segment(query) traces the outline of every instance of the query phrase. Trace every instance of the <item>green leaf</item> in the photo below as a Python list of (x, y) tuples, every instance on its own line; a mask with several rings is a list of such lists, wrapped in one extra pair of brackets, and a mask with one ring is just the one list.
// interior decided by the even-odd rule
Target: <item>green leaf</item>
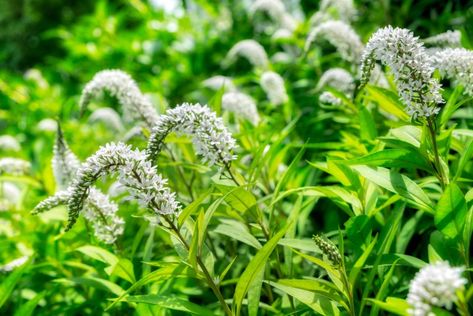
[(195, 200), (183, 209), (178, 218), (178, 227), (181, 227), (187, 218), (191, 215), (196, 212), (198, 208), (210, 194), (212, 191), (212, 189), (209, 189), (209, 190), (202, 194)]
[(76, 277), (74, 278), (63, 278), (54, 280), (54, 282), (66, 284), (75, 284), (82, 285), (108, 291), (118, 296), (123, 294), (125, 291), (121, 287), (114, 283), (104, 279), (93, 277)]
[(269, 282), (270, 285), (276, 288), (293, 297), (308, 306), (313, 310), (318, 313), (322, 315), (330, 315), (336, 316), (341, 314), (335, 302), (328, 299), (323, 295), (316, 292), (294, 287), (276, 282)]
[(471, 159), (473, 155), (473, 140), (469, 139), (464, 149), (461, 153), (456, 172), (454, 177), (452, 181), (455, 182), (460, 176), (466, 165)]
[(363, 253), (357, 260), (354, 265), (351, 269), (349, 276), (349, 280), (350, 284), (354, 286), (357, 280), (359, 274), (365, 263), (372, 251), (376, 243), (377, 239), (378, 238), (374, 238), (372, 242), (368, 245)]
[(125, 258), (119, 258), (119, 260), (114, 264), (106, 268), (105, 267), (105, 272), (109, 275), (116, 275), (129, 282), (132, 283), (136, 282), (134, 271), (133, 263), (129, 260)]
[(434, 218), (436, 227), (449, 238), (454, 238), (461, 237), (464, 225), (464, 222), (468, 209), (465, 198), (462, 192), (455, 183), (450, 183), (445, 190), (440, 199), (437, 205)]
[(372, 86), (367, 86), (366, 89), (368, 92), (367, 98), (372, 101), (377, 102), (380, 108), (404, 121), (410, 121), (410, 116), (406, 113), (404, 109), (404, 105), (399, 101), (399, 96), (395, 93), (389, 90), (383, 88)]
[(375, 123), (371, 113), (370, 112), (366, 107), (363, 106), (359, 108), (360, 131), (360, 138), (363, 140), (372, 140), (376, 138), (377, 136), (377, 132)]
[(157, 305), (170, 310), (175, 310), (185, 312), (191, 314), (207, 316), (214, 316), (215, 314), (210, 310), (206, 308), (191, 302), (187, 299), (182, 298), (172, 295), (153, 294), (149, 295), (144, 295), (130, 296), (126, 298), (126, 301), (136, 303), (142, 303), (146, 304)]
[(359, 158), (346, 161), (342, 162), (349, 165), (361, 165), (378, 166), (400, 168), (412, 168), (421, 169), (432, 173), (432, 169), (428, 161), (418, 152), (412, 150), (402, 149), (384, 149), (384, 150), (375, 152)]
[(237, 282), (233, 299), (233, 305), (232, 307), (236, 315), (240, 315), (241, 308), (243, 300), (254, 280), (260, 276), (261, 271), (264, 271), (265, 266), (271, 254), (276, 247), (279, 241), (284, 235), (289, 227), (293, 223), (289, 223), (269, 240), (257, 253), (251, 260)]
[(10, 296), (14, 289), (16, 285), (17, 284), (28, 267), (29, 261), (28, 261), (20, 267), (17, 268), (7, 276), (4, 280), (0, 285), (0, 308), (3, 306)]
[(212, 229), (212, 232), (218, 233), (232, 238), (242, 242), (254, 248), (259, 249), (262, 247), (259, 241), (251, 234), (246, 226), (242, 223), (238, 221), (229, 219), (220, 219), (220, 223), (216, 227)]
[(76, 250), (94, 259), (108, 264), (112, 266), (116, 264), (119, 260), (117, 256), (116, 256), (110, 252), (102, 248), (94, 246), (88, 245), (77, 248)]
[(29, 316), (34, 314), (34, 311), (36, 307), (41, 300), (46, 294), (44, 291), (37, 294), (31, 299), (29, 300), (18, 308), (15, 312), (14, 316)]
[(394, 193), (398, 194), (405, 199), (411, 204), (422, 209), (423, 210), (433, 214), (434, 212), (434, 207), (432, 202), (423, 190), (413, 181), (407, 177), (398, 173), (391, 171), (388, 169), (379, 167), (377, 168), (372, 168), (365, 166), (353, 166), (352, 168), (359, 172), (360, 175), (380, 186)]
[(388, 297), (386, 301), (387, 302), (383, 302), (378, 300), (373, 299), (369, 299), (367, 300), (382, 309), (391, 313), (398, 315), (404, 316), (408, 316), (410, 315), (406, 312), (409, 308), (410, 307), (408, 303), (403, 299), (392, 297)]

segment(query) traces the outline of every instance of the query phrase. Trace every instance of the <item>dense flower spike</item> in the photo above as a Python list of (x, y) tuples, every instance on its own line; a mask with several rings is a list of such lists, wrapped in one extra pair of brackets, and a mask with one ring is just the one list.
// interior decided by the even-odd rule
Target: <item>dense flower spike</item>
[(473, 96), (473, 51), (461, 48), (447, 48), (439, 51), (432, 56), (434, 67), (439, 70), (442, 76), (451, 79), (455, 84), (463, 86), (465, 88), (464, 93), (470, 96)]
[(267, 14), (270, 18), (282, 28), (287, 30), (292, 31), (297, 27), (297, 24), (293, 17), (289, 14), (282, 1), (278, 0), (257, 0), (250, 6), (250, 15), (253, 16), (258, 12), (263, 12)]
[(224, 65), (229, 65), (235, 62), (239, 56), (247, 59), (253, 66), (258, 67), (265, 69), (267, 68), (269, 63), (267, 54), (263, 46), (254, 40), (248, 39), (247, 40), (243, 40), (237, 43), (231, 48), (226, 57), (224, 61)]
[(341, 92), (347, 93), (351, 93), (355, 90), (354, 78), (349, 72), (344, 69), (340, 68), (332, 68), (323, 73), (319, 80), (315, 90), (321, 91), (325, 87), (331, 87)]
[(29, 172), (31, 165), (29, 162), (21, 159), (15, 158), (7, 157), (5, 158), (0, 158), (0, 174), (23, 175)]
[(288, 97), (285, 86), (283, 78), (279, 74), (272, 71), (265, 71), (261, 76), (260, 82), (261, 86), (266, 93), (270, 102), (276, 105), (280, 105), (288, 101)]
[(158, 114), (148, 98), (143, 95), (134, 80), (126, 73), (120, 70), (104, 70), (97, 73), (94, 77), (85, 87), (82, 93), (80, 101), (80, 106), (83, 111), (92, 99), (104, 90), (114, 97), (116, 97), (124, 110), (126, 117), (130, 117), (133, 119), (143, 121), (148, 127), (152, 127), (156, 122)]
[(398, 90), (399, 95), (406, 105), (407, 112), (415, 119), (420, 118), (427, 118), (436, 115), (440, 109), (437, 104), (444, 102), (440, 93), (441, 88), (438, 80), (431, 77), (434, 69), (431, 65), (431, 61), (423, 46), (415, 36), (408, 29), (393, 28), (389, 26), (377, 31), (370, 39), (363, 54), (361, 66), (361, 87), (367, 83), (369, 79), (376, 60), (380, 60), (385, 65), (389, 66), (390, 70), (393, 74)]
[(114, 131), (122, 132), (124, 129), (121, 119), (119, 115), (114, 109), (107, 107), (97, 109), (90, 115), (89, 120), (90, 123), (95, 123), (99, 122), (103, 124)]
[(54, 120), (49, 118), (48, 118), (41, 120), (37, 125), (38, 130), (45, 132), (55, 132), (57, 129), (57, 121)]
[(21, 266), (27, 262), (29, 258), (28, 256), (22, 256), (22, 257), (15, 259), (1, 266), (0, 267), (0, 272), (7, 273), (5, 272), (10, 272)]
[(311, 17), (310, 21), (311, 25), (313, 25), (320, 21), (321, 13), (328, 15), (333, 19), (341, 20), (348, 23), (356, 18), (357, 11), (352, 0), (322, 0), (320, 3), (319, 11)]
[(10, 135), (1, 135), (0, 138), (0, 150), (17, 152), (21, 150), (21, 148), (20, 144), (17, 139)]
[(157, 172), (156, 166), (153, 166), (144, 152), (139, 150), (132, 150), (131, 146), (120, 143), (109, 143), (98, 150), (95, 154), (88, 158), (78, 171), (78, 175), (71, 186), (70, 191), (71, 195), (68, 201), (69, 215), (69, 223), (65, 230), (69, 230), (75, 223), (80, 212), (83, 208), (91, 186), (102, 176), (113, 174), (118, 174), (118, 179), (127, 189), (132, 198), (138, 201), (141, 206), (148, 208), (156, 214), (171, 214), (175, 213), (180, 209), (174, 195), (167, 186), (167, 179), (162, 178)]
[(341, 21), (336, 21), (332, 20), (323, 23), (313, 28), (309, 34), (305, 44), (305, 51), (309, 50), (312, 43), (323, 38), (336, 47), (342, 58), (350, 62), (358, 63), (361, 57), (364, 48), (360, 38), (351, 26)]
[(432, 311), (432, 306), (443, 307), (450, 309), (452, 305), (457, 299), (456, 291), (463, 288), (467, 281), (462, 275), (464, 268), (458, 267), (452, 267), (446, 262), (435, 262), (437, 263), (427, 265), (420, 270), (410, 284), (407, 301), (411, 307), (408, 311), (410, 315), (417, 316), (432, 316), (436, 315)]
[(204, 161), (211, 166), (217, 163), (226, 165), (236, 158), (231, 153), (236, 146), (235, 141), (224, 125), (222, 119), (220, 118), (205, 105), (185, 103), (175, 108), (168, 110), (165, 115), (160, 116), (156, 125), (153, 129), (148, 144), (147, 151), (147, 155), (150, 160), (154, 161), (164, 145), (164, 140), (169, 133), (174, 132), (181, 135), (186, 134), (191, 136), (197, 154), (202, 156)]
[(246, 119), (250, 121), (253, 125), (257, 125), (260, 120), (255, 101), (249, 96), (243, 93), (239, 92), (226, 92), (222, 97), (222, 108)]
[(232, 79), (228, 77), (227, 77), (219, 75), (208, 78), (202, 82), (202, 83), (204, 87), (214, 90), (218, 90), (224, 87), (225, 91), (235, 91), (236, 89)]
[(320, 249), (324, 255), (326, 255), (331, 262), (335, 265), (338, 266), (342, 263), (342, 259), (339, 251), (337, 247), (330, 241), (324, 238), (319, 235), (314, 235), (313, 239), (316, 244)]
[(324, 92), (320, 94), (319, 99), (319, 103), (328, 105), (339, 106), (341, 105), (343, 101), (332, 93), (328, 91), (324, 91)]
[(451, 31), (450, 29), (449, 31), (430, 37), (422, 40), (424, 44), (429, 45), (427, 46), (441, 47), (445, 47), (456, 48), (461, 47), (461, 32), (457, 30)]
[(67, 204), (70, 197), (70, 190), (66, 189), (66, 190), (59, 191), (53, 196), (51, 196), (46, 199), (42, 201), (33, 209), (31, 213), (32, 215), (36, 215), (50, 210), (56, 207)]

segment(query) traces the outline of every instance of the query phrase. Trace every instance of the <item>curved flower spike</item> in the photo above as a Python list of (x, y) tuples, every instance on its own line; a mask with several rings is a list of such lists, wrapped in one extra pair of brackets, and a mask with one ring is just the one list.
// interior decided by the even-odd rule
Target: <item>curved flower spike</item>
[(29, 172), (31, 165), (28, 161), (22, 159), (16, 158), (7, 157), (5, 158), (0, 158), (0, 174), (23, 175)]
[(461, 47), (461, 32), (457, 30), (451, 31), (453, 30), (449, 30), (449, 31), (442, 33), (423, 39), (422, 42), (428, 46), (457, 48)]
[(235, 44), (229, 51), (226, 56), (224, 61), (224, 65), (229, 65), (234, 63), (237, 59), (240, 56), (247, 59), (253, 66), (258, 67), (265, 69), (268, 68), (269, 63), (267, 54), (263, 46), (256, 41), (251, 39), (243, 40)]
[(266, 71), (261, 75), (260, 82), (261, 86), (266, 93), (270, 102), (276, 105), (280, 105), (285, 103), (288, 101), (288, 97), (285, 86), (283, 78), (277, 73), (272, 71)]
[(225, 93), (222, 97), (222, 108), (226, 110), (234, 113), (238, 116), (240, 116), (250, 121), (255, 126), (259, 123), (260, 119), (257, 109), (255, 101), (249, 96), (241, 92), (235, 92), (229, 92)]
[(383, 64), (388, 66), (393, 74), (398, 90), (400, 97), (406, 105), (407, 113), (411, 115), (413, 119), (422, 118), (427, 118), (436, 115), (440, 109), (436, 104), (444, 102), (440, 93), (441, 89), (440, 84), (437, 79), (431, 78), (434, 70), (431, 64), (431, 61), (423, 46), (415, 36), (408, 29), (393, 28), (389, 26), (379, 30), (372, 35), (364, 51), (360, 68), (361, 76), (361, 88), (368, 82), (376, 60), (380, 60)]
[(283, 2), (279, 0), (257, 0), (251, 5), (250, 10), (250, 15), (253, 16), (258, 12), (264, 12), (276, 23), (282, 28), (292, 31), (298, 26), (294, 18), (290, 15), (285, 7)]
[(359, 36), (353, 29), (351, 26), (341, 21), (330, 20), (315, 27), (309, 34), (305, 44), (305, 51), (307, 52), (313, 42), (320, 39), (324, 39), (331, 43), (337, 50), (340, 54), (342, 58), (350, 62), (358, 63), (361, 57), (364, 47)]
[(185, 103), (173, 109), (169, 109), (166, 113), (158, 118), (158, 122), (152, 131), (146, 152), (147, 156), (150, 161), (154, 161), (164, 145), (164, 139), (172, 132), (179, 134), (186, 134), (191, 136), (197, 154), (202, 156), (204, 161), (211, 166), (217, 163), (226, 165), (236, 158), (231, 153), (236, 146), (235, 141), (224, 125), (222, 119), (207, 107), (199, 104), (193, 104)]
[(351, 93), (355, 90), (354, 78), (349, 72), (342, 68), (332, 68), (323, 73), (319, 80), (315, 90), (321, 91), (320, 90), (327, 86), (331, 87), (345, 93)]
[(80, 212), (84, 207), (84, 203), (89, 195), (91, 186), (102, 176), (109, 175), (118, 174), (118, 179), (121, 184), (127, 188), (128, 192), (132, 198), (138, 201), (140, 205), (149, 208), (156, 214), (171, 214), (176, 213), (179, 209), (178, 203), (175, 199), (175, 194), (171, 192), (167, 185), (167, 179), (162, 178), (157, 172), (156, 166), (153, 166), (143, 151), (137, 150), (132, 150), (131, 146), (120, 143), (109, 143), (98, 150), (95, 154), (88, 158), (78, 171), (78, 175), (71, 186), (70, 191), (71, 196), (68, 200), (69, 216), (69, 221), (65, 231), (70, 229), (75, 223)]
[(436, 52), (432, 57), (434, 67), (440, 71), (442, 77), (450, 78), (456, 85), (460, 85), (465, 88), (464, 93), (470, 96), (473, 96), (473, 51), (462, 48), (449, 48)]
[(80, 103), (81, 111), (84, 111), (87, 106), (93, 98), (103, 91), (107, 92), (114, 97), (118, 99), (119, 103), (123, 107), (126, 117), (130, 117), (135, 120), (143, 121), (148, 127), (152, 127), (156, 122), (158, 114), (156, 110), (148, 99), (142, 94), (135, 81), (126, 73), (120, 70), (104, 70), (97, 73), (91, 81), (87, 84), (82, 92)]
[(70, 149), (63, 136), (62, 130), (58, 123), (57, 130), (57, 134), (55, 143), (53, 149), (52, 168), (56, 183), (59, 189), (63, 189), (67, 188), (70, 184), (75, 176), (80, 166), (80, 161), (76, 156)]

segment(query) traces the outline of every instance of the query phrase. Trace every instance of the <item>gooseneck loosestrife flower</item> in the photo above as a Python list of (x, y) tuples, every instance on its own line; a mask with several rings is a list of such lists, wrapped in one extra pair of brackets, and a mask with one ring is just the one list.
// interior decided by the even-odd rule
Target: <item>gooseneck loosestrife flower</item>
[(433, 63), (434, 67), (440, 71), (441, 76), (452, 80), (456, 85), (460, 85), (464, 87), (464, 93), (473, 97), (473, 51), (462, 48), (447, 48), (437, 52), (432, 55)]
[(97, 73), (91, 81), (84, 88), (81, 96), (80, 103), (81, 111), (84, 111), (91, 100), (103, 91), (107, 92), (112, 96), (117, 98), (124, 111), (125, 117), (129, 117), (135, 120), (144, 122), (148, 127), (152, 127), (156, 122), (158, 114), (156, 110), (146, 96), (143, 95), (135, 82), (130, 75), (120, 70), (104, 70)]
[(204, 162), (211, 166), (217, 164), (228, 166), (235, 157), (232, 152), (236, 148), (235, 140), (224, 125), (223, 120), (206, 106), (195, 104), (185, 103), (175, 108), (170, 109), (163, 115), (159, 116), (156, 126), (152, 129), (152, 133), (148, 142), (148, 146), (146, 152), (148, 158), (153, 162), (164, 146), (164, 140), (170, 133), (174, 132), (180, 135), (187, 135), (191, 136), (196, 151), (198, 155), (202, 156)]
[(422, 42), (428, 46), (441, 48), (439, 47), (448, 48), (457, 48), (461, 47), (461, 32), (457, 30), (451, 31), (453, 30), (449, 30), (449, 31), (442, 33), (423, 39), (422, 38)]
[(348, 93), (352, 93), (355, 88), (354, 78), (349, 72), (344, 69), (340, 68), (332, 68), (323, 73), (318, 82), (315, 90), (321, 91), (326, 86), (336, 89), (341, 92)]
[(358, 63), (362, 55), (364, 47), (359, 35), (354, 31), (352, 27), (344, 22), (336, 20), (330, 20), (315, 27), (310, 31), (305, 44), (305, 51), (307, 52), (310, 48), (313, 42), (324, 39), (331, 43), (337, 50), (340, 54), (342, 58), (350, 62)]
[(9, 157), (4, 157), (6, 158), (0, 158), (0, 175), (4, 174), (17, 175), (23, 175), (28, 173), (31, 167), (31, 165), (29, 162), (22, 159)]
[(389, 67), (394, 76), (400, 97), (406, 105), (407, 112), (413, 119), (434, 117), (439, 111), (438, 104), (444, 102), (440, 93), (441, 89), (439, 82), (432, 77), (434, 69), (432, 66), (431, 60), (421, 42), (408, 29), (394, 28), (389, 26), (379, 30), (372, 35), (363, 53), (361, 65), (361, 87), (366, 84), (375, 65), (375, 61), (379, 60), (385, 65)]
[(309, 21), (310, 26), (317, 25), (324, 22), (328, 20), (340, 20), (344, 22), (348, 23), (356, 19), (357, 11), (352, 0), (322, 0), (319, 7), (319, 11), (313, 14)]
[[(59, 191), (53, 196), (43, 201), (33, 210), (33, 214), (42, 213), (60, 205), (67, 205), (71, 196), (72, 191), (69, 187), (77, 175), (80, 167), (80, 161), (70, 149), (63, 137), (60, 127), (58, 127), (58, 132), (53, 151), (52, 168)], [(124, 222), (122, 218), (117, 215), (118, 209), (118, 205), (114, 202), (110, 200), (108, 196), (92, 186), (89, 190), (89, 194), (85, 200), (84, 205), (84, 216), (87, 221), (93, 225), (95, 236), (104, 243), (111, 244), (115, 242), (119, 236), (123, 235), (124, 227)]]
[(268, 68), (269, 62), (267, 54), (264, 48), (261, 44), (256, 41), (251, 39), (246, 39), (248, 40), (243, 40), (237, 43), (231, 48), (227, 54), (223, 63), (224, 66), (228, 66), (234, 63), (239, 58), (237, 57), (242, 57), (246, 59), (255, 67), (266, 69)]
[(298, 26), (294, 18), (290, 15), (285, 7), (283, 2), (279, 0), (257, 0), (250, 6), (250, 14), (252, 17), (258, 12), (263, 12), (267, 14), (271, 18), (273, 22), (277, 23), (280, 28), (292, 31)]
[(222, 108), (239, 116), (246, 119), (256, 126), (259, 123), (260, 119), (257, 109), (255, 100), (248, 95), (244, 93), (236, 91), (225, 93), (222, 97)]
[(261, 76), (260, 80), (261, 88), (265, 91), (270, 102), (276, 105), (280, 105), (285, 103), (288, 101), (288, 97), (285, 86), (284, 80), (278, 73), (271, 71), (265, 71)]
[(444, 307), (450, 310), (453, 303), (457, 301), (457, 292), (463, 288), (467, 281), (462, 275), (464, 268), (460, 267), (452, 267), (446, 262), (437, 262), (423, 267), (416, 275), (410, 284), (407, 300), (411, 308), (407, 312), (413, 316), (434, 316), (435, 314), (432, 310), (432, 306), (439, 307)]
[(218, 90), (222, 88), (223, 87), (225, 91), (235, 91), (236, 89), (235, 85), (233, 82), (232, 78), (220, 75), (216, 75), (205, 80), (202, 83), (204, 87), (214, 90)]

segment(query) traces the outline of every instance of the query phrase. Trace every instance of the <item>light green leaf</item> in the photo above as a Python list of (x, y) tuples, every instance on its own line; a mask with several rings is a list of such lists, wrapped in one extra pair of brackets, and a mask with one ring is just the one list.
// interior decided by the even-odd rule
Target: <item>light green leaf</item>
[(461, 237), (464, 225), (464, 222), (468, 209), (465, 198), (462, 192), (455, 183), (450, 183), (445, 190), (437, 204), (436, 211), (434, 218), (436, 227), (444, 234), (448, 237), (451, 238)]
[(388, 297), (386, 301), (387, 302), (383, 302), (378, 300), (373, 299), (369, 299), (367, 300), (382, 309), (391, 313), (396, 314), (394, 315), (408, 316), (407, 310), (409, 309), (409, 304), (403, 299), (392, 297)]
[(215, 315), (212, 311), (206, 308), (199, 305), (193, 303), (186, 299), (171, 295), (151, 294), (153, 295), (144, 295), (130, 296), (125, 299), (129, 302), (149, 304), (153, 305), (157, 305), (169, 310), (174, 310), (181, 311), (187, 313), (196, 315), (211, 316)]

